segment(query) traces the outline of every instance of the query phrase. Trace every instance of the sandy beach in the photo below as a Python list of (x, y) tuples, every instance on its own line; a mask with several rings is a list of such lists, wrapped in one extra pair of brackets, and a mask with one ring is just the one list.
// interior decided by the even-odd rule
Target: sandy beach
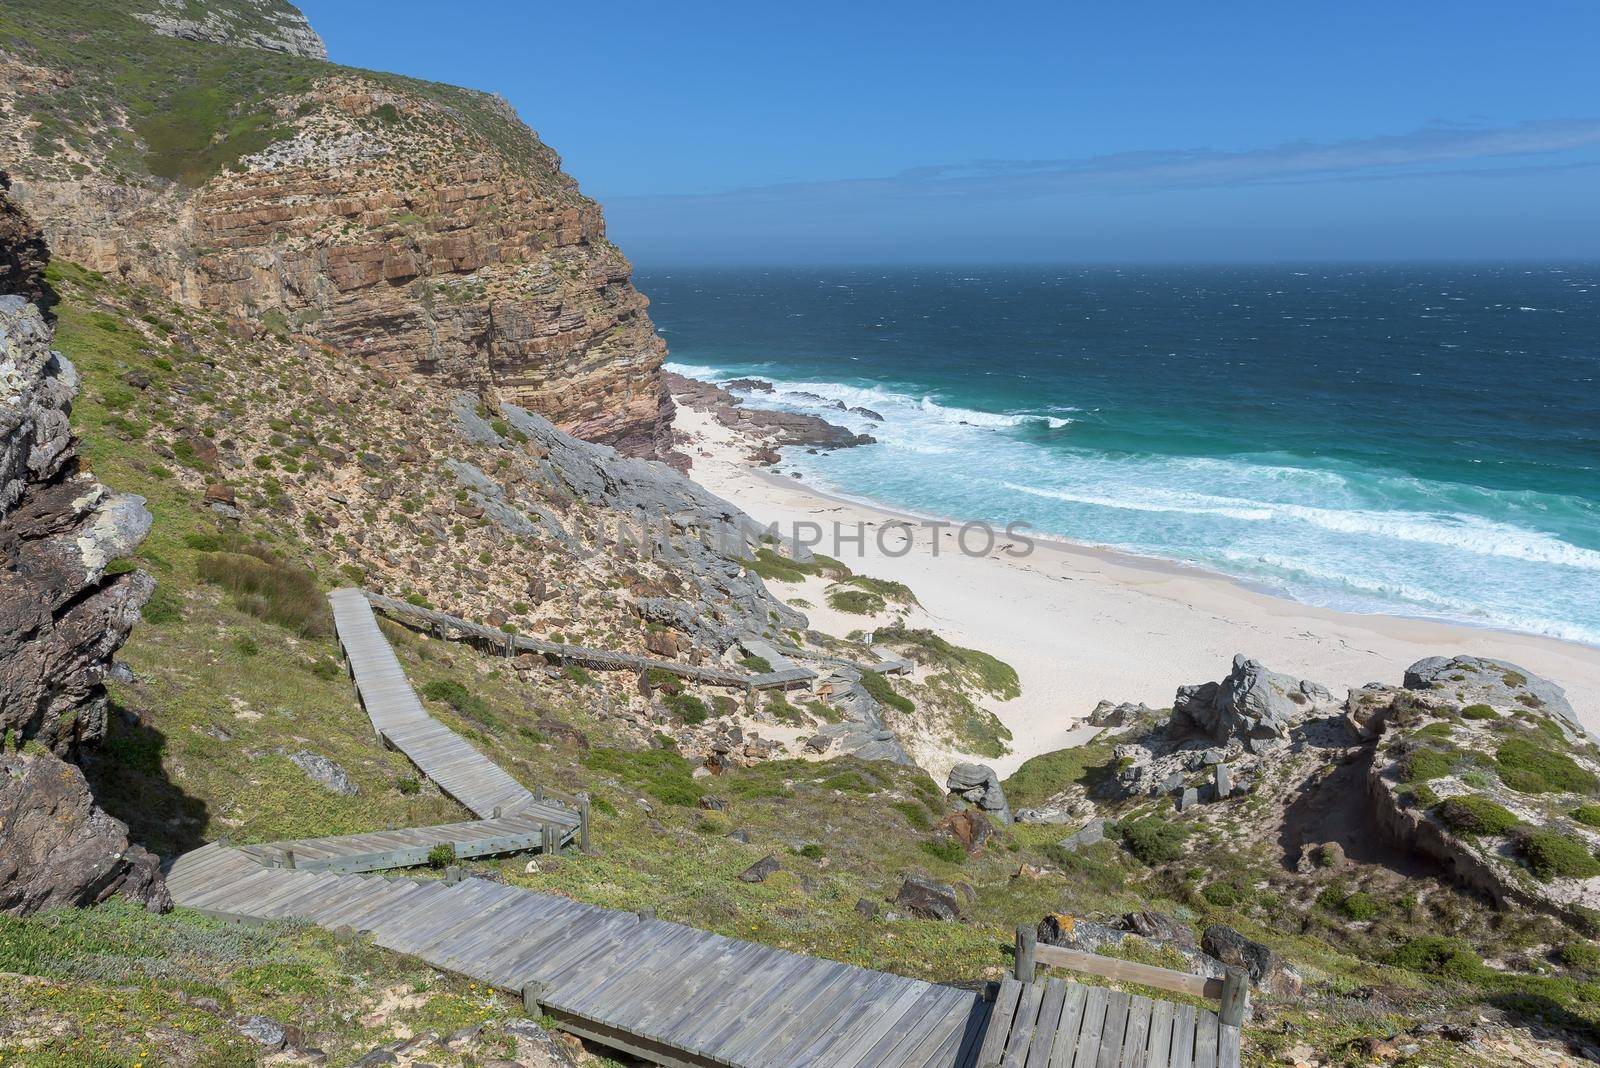
[[(988, 705), (1014, 734), (1012, 753), (990, 762), (1004, 776), (1029, 756), (1074, 744), (1087, 734), (1079, 724), (1101, 699), (1169, 706), (1177, 686), (1222, 678), (1234, 653), (1245, 653), (1275, 670), (1322, 682), (1336, 693), (1374, 680), (1398, 684), (1406, 666), (1426, 656), (1468, 654), (1507, 660), (1561, 684), (1584, 725), (1600, 734), (1600, 649), (1552, 639), (1392, 616), (1351, 614), (1306, 605), (1194, 568), (1035, 536), (1031, 554), (1008, 556), (1003, 538), (984, 556), (961, 552), (955, 529), (935, 530), (918, 525), (909, 552), (900, 532), (878, 539), (880, 527), (916, 517), (830, 495), (795, 479), (749, 464), (750, 442), (702, 412), (680, 404), (676, 424), (693, 463), (691, 477), (764, 523), (778, 523), (786, 532), (798, 523), (820, 523), (828, 533), (816, 550), (838, 557), (859, 572), (907, 584), (921, 601), (906, 622), (928, 627), (955, 643), (988, 651), (1016, 667), (1024, 691), (1018, 699)], [(802, 587), (776, 587), (781, 596), (803, 598), (813, 627), (837, 635), (872, 626), (873, 620), (828, 609), (821, 595), (821, 580)], [(831, 545), (833, 524), (868, 533), (862, 544)], [(982, 549), (983, 538), (970, 537), (969, 548)]]

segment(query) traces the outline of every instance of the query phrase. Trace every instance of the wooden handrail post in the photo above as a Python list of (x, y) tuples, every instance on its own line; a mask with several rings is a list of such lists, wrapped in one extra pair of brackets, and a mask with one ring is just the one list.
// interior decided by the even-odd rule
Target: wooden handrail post
[(523, 1004), (525, 1013), (529, 1015), (542, 1015), (542, 1010), (540, 1002), (545, 991), (545, 985), (539, 982), (531, 981), (523, 984), (522, 991)]
[(296, 860), (293, 848), (287, 848), (283, 850), (284, 863), (284, 867), (290, 869), (296, 869)]
[(641, 921), (654, 920), (657, 916), (657, 910), (653, 907), (643, 907), (636, 912)]
[(1229, 966), (1224, 980), (1218, 1013), (1220, 1023), (1241, 1028), (1247, 1012), (1249, 991), (1249, 974), (1243, 969)]
[(444, 881), (446, 885), (453, 885), (461, 882), (462, 876), (462, 871), (460, 867), (456, 865), (451, 865), (446, 868), (445, 872)]
[(587, 793), (579, 794), (579, 844), (580, 852), (588, 854), (590, 850), (590, 799)]
[(1020, 982), (1033, 982), (1036, 972), (1036, 945), (1037, 935), (1034, 927), (1027, 925), (1018, 925), (1016, 934), (1015, 977)]

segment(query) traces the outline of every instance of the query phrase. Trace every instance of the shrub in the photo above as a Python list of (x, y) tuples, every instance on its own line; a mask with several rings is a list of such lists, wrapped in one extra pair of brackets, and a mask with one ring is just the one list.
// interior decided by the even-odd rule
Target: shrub
[(258, 655), (260, 650), (258, 644), (251, 635), (241, 635), (235, 639), (235, 647), (242, 656), (251, 657)]
[(344, 672), (338, 662), (331, 658), (324, 656), (310, 663), (309, 669), (313, 675), (320, 679), (331, 681), (340, 677)]
[(1391, 953), (1387, 961), (1392, 965), (1427, 974), (1468, 981), (1480, 978), (1486, 970), (1479, 956), (1463, 940), (1431, 935), (1412, 939)]
[(1126, 849), (1141, 861), (1152, 866), (1177, 860), (1183, 855), (1188, 829), (1157, 816), (1150, 816), (1118, 825)]
[(763, 674), (773, 672), (773, 666), (766, 658), (753, 654), (748, 654), (740, 659), (739, 663), (749, 672), (757, 674)]
[(929, 630), (894, 626), (880, 629), (875, 634), (879, 641), (908, 646), (908, 655), (917, 662), (928, 666), (949, 668), (988, 693), (1001, 699), (1013, 699), (1021, 694), (1020, 682), (1014, 668), (988, 653), (955, 645)]
[(402, 795), (411, 796), (418, 794), (421, 788), (421, 784), (419, 779), (413, 776), (402, 776), (396, 780), (396, 786), (398, 790)]
[(240, 552), (201, 553), (196, 560), (197, 575), (201, 580), (225, 589), (238, 609), (306, 637), (326, 637), (332, 634), (331, 613), (314, 574), (302, 566), (280, 559), (264, 548), (252, 547)]
[(1380, 905), (1377, 899), (1365, 892), (1357, 891), (1346, 896), (1339, 905), (1339, 911), (1349, 919), (1360, 922), (1370, 920), (1380, 912)]
[(594, 682), (592, 675), (581, 666), (576, 664), (568, 664), (563, 668), (562, 673), (565, 677), (581, 686), (591, 686)]
[(834, 589), (827, 593), (827, 603), (836, 610), (851, 614), (876, 615), (885, 611), (887, 607), (884, 598), (868, 591), (848, 589), (844, 590)]
[(668, 695), (675, 695), (682, 692), (683, 684), (680, 678), (669, 671), (659, 668), (649, 668), (646, 673), (646, 681), (652, 691), (658, 690)]
[(1559, 877), (1590, 878), (1600, 874), (1600, 864), (1585, 843), (1554, 831), (1534, 830), (1522, 835), (1518, 843), (1523, 856), (1536, 878), (1545, 881)]
[(1580, 823), (1594, 827), (1600, 827), (1600, 804), (1589, 804), (1577, 807), (1570, 814), (1573, 819)]
[(818, 860), (825, 856), (825, 850), (820, 844), (814, 843), (808, 843), (796, 851), (797, 855), (805, 857), (809, 859)]
[(1238, 888), (1230, 883), (1218, 881), (1207, 884), (1201, 892), (1203, 897), (1212, 904), (1221, 907), (1231, 907), (1237, 904), (1241, 898)]
[(870, 696), (880, 704), (908, 714), (915, 710), (915, 703), (910, 699), (896, 692), (890, 682), (881, 673), (874, 671), (864, 671), (860, 682)]
[(1559, 952), (1559, 958), (1564, 965), (1570, 968), (1585, 970), (1600, 970), (1600, 945), (1585, 941), (1573, 941), (1564, 945)]
[(708, 718), (709, 712), (704, 702), (694, 695), (686, 693), (677, 693), (666, 698), (666, 706), (686, 724), (693, 725), (700, 724)]
[(1462, 716), (1469, 720), (1489, 720), (1498, 718), (1497, 714), (1492, 707), (1486, 704), (1479, 703), (1466, 706), (1461, 711)]
[(966, 852), (959, 842), (949, 839), (935, 839), (920, 841), (919, 846), (925, 852), (936, 859), (953, 864), (964, 864), (967, 859)]
[(1496, 757), (1502, 780), (1510, 788), (1526, 793), (1565, 792), (1592, 794), (1600, 790), (1600, 779), (1580, 766), (1567, 755), (1542, 746), (1525, 737), (1507, 739), (1497, 750)]
[(1520, 824), (1518, 817), (1503, 806), (1485, 797), (1474, 795), (1464, 795), (1447, 799), (1439, 805), (1438, 815), (1454, 832), (1466, 835), (1504, 835)]
[(457, 858), (454, 845), (447, 843), (442, 843), (431, 848), (427, 855), (427, 862), (430, 867), (437, 868), (443, 868), (455, 862)]
[(450, 679), (431, 680), (422, 688), (422, 696), (428, 699), (445, 703), (461, 715), (488, 726), (498, 726), (498, 719), (486, 703), (460, 683)]
[(1419, 748), (1403, 756), (1399, 772), (1401, 780), (1407, 783), (1423, 783), (1449, 775), (1452, 760), (1447, 753), (1433, 748)]

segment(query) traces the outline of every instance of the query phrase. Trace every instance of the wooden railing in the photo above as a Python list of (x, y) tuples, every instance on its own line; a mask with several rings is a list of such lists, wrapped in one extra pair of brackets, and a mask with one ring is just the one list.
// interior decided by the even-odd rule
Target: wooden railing
[(1224, 978), (1206, 977), (1062, 947), (1038, 944), (1035, 928), (1024, 925), (1017, 927), (1015, 977), (1022, 982), (1033, 982), (1038, 964), (1057, 966), (1081, 973), (1203, 999), (1219, 1001), (1218, 1018), (1223, 1025), (1241, 1027), (1247, 1011), (1249, 984), (1248, 974), (1242, 968), (1228, 967)]

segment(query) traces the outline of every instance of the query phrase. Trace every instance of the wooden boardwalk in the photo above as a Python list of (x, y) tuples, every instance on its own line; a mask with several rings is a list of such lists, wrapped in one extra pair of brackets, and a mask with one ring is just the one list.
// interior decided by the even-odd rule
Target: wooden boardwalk
[(340, 645), (344, 651), (362, 705), (379, 737), (408, 756), (430, 781), (482, 819), (508, 815), (533, 802), (534, 795), (449, 728), (429, 716), (405, 676), (362, 591), (342, 588), (329, 595)]
[(440, 637), (466, 637), (507, 653), (530, 652), (551, 656), (563, 661), (603, 670), (660, 671), (707, 684), (749, 689), (786, 688), (806, 683), (818, 676), (814, 670), (792, 665), (785, 670), (751, 674), (726, 669), (544, 640), (518, 634), (510, 634), (436, 610), (423, 608), (390, 597), (353, 590), (340, 590), (334, 596), (349, 594), (364, 596), (373, 606), (393, 617), (421, 623)]
[(1221, 1024), (1216, 1012), (1055, 978), (1026, 984), (1008, 976), (1002, 983), (991, 1010), (976, 1065), (1027, 1068), (1074, 1068), (1078, 1066), (1128, 1068), (1238, 1068), (1240, 1028)]
[(556, 852), (575, 840), (581, 827), (581, 814), (564, 805), (535, 801), (502, 818), (334, 837), (299, 839), (239, 847), (239, 851), (263, 866), (343, 873), (369, 872), (427, 864), (430, 852), (440, 845), (451, 845), (456, 860), (526, 851)]
[[(175, 904), (217, 917), (251, 923), (289, 918), (371, 934), (376, 944), (522, 996), (529, 1010), (545, 1013), (573, 1032), (660, 1065), (776, 1068), (1238, 1068), (1238, 1029), (1219, 1026), (1216, 1013), (1055, 979), (1034, 984), (1005, 979), (992, 1002), (976, 992), (813, 958), (633, 913), (607, 909), (484, 879), (398, 877), (359, 873), (417, 863), (435, 846), (449, 843), (458, 858), (531, 848), (560, 849), (580, 825), (572, 808), (537, 797), (513, 783), (524, 797), (494, 786), (496, 808), (509, 802), (513, 809), (495, 818), (425, 828), (247, 846), (208, 845), (176, 859), (166, 879)], [(405, 750), (406, 729), (427, 719), (359, 590), (332, 594), (336, 622), (364, 705), (380, 734)], [(476, 787), (488, 758), (442, 767), (464, 793), (488, 803)]]

